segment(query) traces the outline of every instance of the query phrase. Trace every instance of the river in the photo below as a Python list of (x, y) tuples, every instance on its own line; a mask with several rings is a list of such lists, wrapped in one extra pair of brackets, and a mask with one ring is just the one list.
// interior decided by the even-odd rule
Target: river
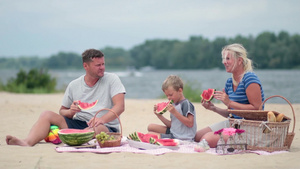
[[(214, 88), (221, 91), (224, 87), (226, 79), (232, 75), (223, 70), (213, 69), (211, 70), (161, 70), (139, 71), (115, 71), (122, 81), (127, 91), (126, 98), (141, 99), (156, 99), (163, 95), (161, 89), (161, 85), (167, 76), (173, 74), (178, 75), (186, 82), (193, 85), (197, 90), (201, 90), (209, 88)], [(292, 103), (300, 103), (299, 90), (300, 92), (300, 70), (255, 70), (255, 72), (261, 80), (264, 90), (266, 98), (273, 95), (280, 95), (288, 99)], [(49, 72), (52, 76), (57, 78), (57, 89), (64, 90), (68, 83), (72, 80), (84, 74), (84, 70), (50, 70)], [(1, 81), (5, 83), (10, 77), (16, 77), (17, 70), (0, 70), (1, 76)], [(280, 98), (272, 98), (266, 102), (269, 103), (285, 103), (287, 102)]]

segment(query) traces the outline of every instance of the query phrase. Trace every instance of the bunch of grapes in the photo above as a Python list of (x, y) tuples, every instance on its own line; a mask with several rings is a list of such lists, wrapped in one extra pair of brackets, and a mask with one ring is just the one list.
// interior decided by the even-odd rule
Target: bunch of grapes
[(111, 136), (106, 133), (102, 131), (101, 133), (96, 135), (96, 139), (101, 142), (102, 145), (105, 141), (110, 140), (115, 140), (114, 136)]

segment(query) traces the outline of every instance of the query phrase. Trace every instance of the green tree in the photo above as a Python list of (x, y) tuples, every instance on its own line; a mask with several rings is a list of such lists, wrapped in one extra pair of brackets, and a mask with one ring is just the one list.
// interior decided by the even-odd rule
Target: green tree
[(11, 78), (8, 82), (6, 86), (2, 86), (3, 90), (11, 92), (20, 93), (48, 93), (55, 92), (56, 83), (56, 79), (51, 77), (45, 70), (41, 69), (40, 70), (36, 69), (32, 69), (27, 73), (23, 70), (19, 71), (16, 78)]

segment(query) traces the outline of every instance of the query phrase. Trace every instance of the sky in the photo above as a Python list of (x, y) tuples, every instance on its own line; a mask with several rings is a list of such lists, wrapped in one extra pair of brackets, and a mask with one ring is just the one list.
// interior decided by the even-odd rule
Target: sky
[(48, 1), (34, 0), (0, 0), (0, 57), (11, 57), (30, 56), (49, 57), (60, 52), (74, 52), (80, 54), (85, 50), (90, 48), (101, 49), (107, 47), (120, 47), (127, 50), (142, 44), (147, 40), (160, 39), (187, 41), (191, 36), (200, 36), (213, 40), (218, 37), (232, 38), (238, 35), (247, 36), (256, 36), (261, 33), (267, 31), (272, 32), (277, 34), (281, 31), (286, 31), (291, 35), (300, 34), (300, 0), (244, 0), (240, 1), (232, 0), (215, 0), (211, 1), (197, 0), (141, 0), (135, 1), (131, 0), (52, 0)]

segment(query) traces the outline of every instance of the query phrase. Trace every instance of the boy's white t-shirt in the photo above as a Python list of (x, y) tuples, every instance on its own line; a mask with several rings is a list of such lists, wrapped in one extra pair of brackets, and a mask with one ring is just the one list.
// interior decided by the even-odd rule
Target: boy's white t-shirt
[[(97, 112), (101, 109), (106, 108), (111, 109), (113, 106), (112, 97), (120, 93), (126, 93), (125, 88), (119, 78), (116, 74), (112, 73), (105, 72), (103, 77), (98, 80), (96, 84), (92, 87), (90, 87), (85, 83), (84, 78), (85, 75), (83, 75), (69, 83), (69, 84), (65, 92), (64, 97), (62, 102), (62, 106), (69, 108), (74, 101), (79, 100), (83, 102), (91, 103), (97, 100), (99, 101), (93, 108), (76, 113), (74, 119), (83, 121), (87, 122), (94, 117)], [(119, 122), (117, 118), (111, 122), (104, 124), (109, 127), (113, 127), (119, 130)], [(108, 112), (106, 110), (98, 113), (97, 117), (101, 117)]]
[(194, 106), (188, 99), (184, 99), (177, 104), (172, 104), (175, 105), (175, 109), (182, 115), (186, 117), (190, 114), (194, 116), (193, 127), (188, 127), (185, 125), (171, 113), (170, 114), (171, 122), (171, 126), (170, 131), (173, 135), (176, 138), (184, 140), (193, 140), (196, 134), (197, 129), (196, 118), (196, 114)]

